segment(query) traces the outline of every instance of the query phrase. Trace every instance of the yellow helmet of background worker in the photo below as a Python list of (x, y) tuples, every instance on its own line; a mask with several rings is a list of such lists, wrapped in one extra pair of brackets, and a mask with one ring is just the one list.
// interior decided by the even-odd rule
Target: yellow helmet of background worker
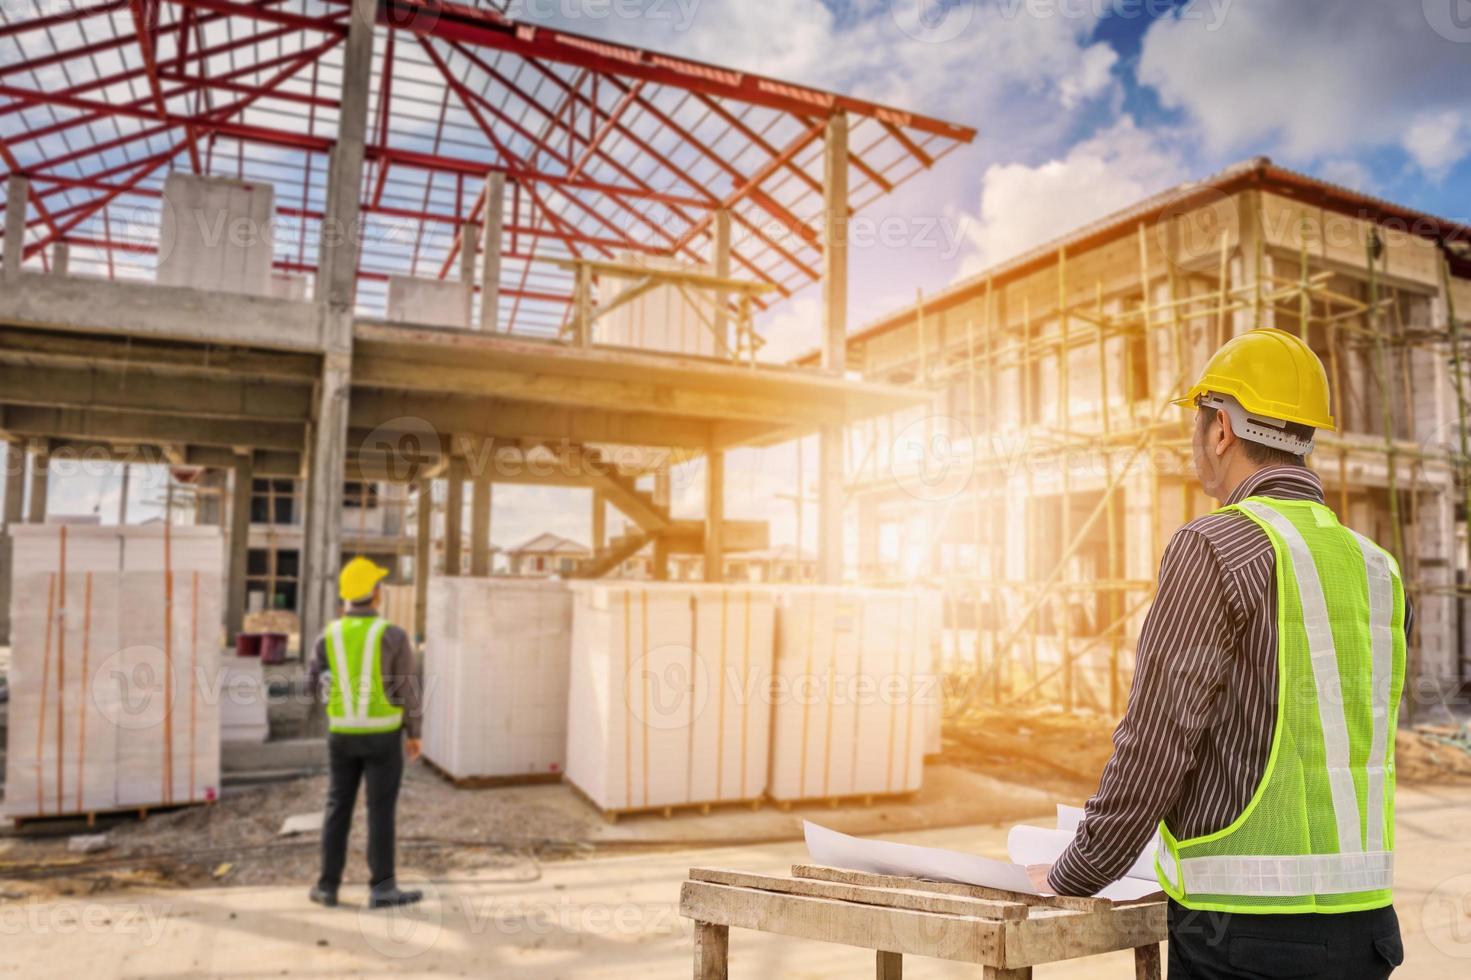
[(1173, 404), (1193, 407), (1198, 397), (1208, 392), (1232, 397), (1250, 414), (1327, 430), (1336, 428), (1331, 412), (1327, 374), (1320, 359), (1300, 337), (1287, 331), (1274, 328), (1258, 328), (1230, 339), (1208, 361), (1198, 382)]
[(339, 575), (339, 595), (345, 601), (350, 602), (368, 598), (381, 580), (389, 574), (388, 570), (363, 557), (355, 557), (344, 566)]

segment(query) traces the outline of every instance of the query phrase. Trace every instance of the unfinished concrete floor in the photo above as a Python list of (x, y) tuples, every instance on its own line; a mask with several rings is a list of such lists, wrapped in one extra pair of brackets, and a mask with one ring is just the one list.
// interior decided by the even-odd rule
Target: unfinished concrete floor
[[(805, 856), (800, 843), (644, 854), (538, 866), (534, 861), (413, 883), (427, 889), (429, 898), (418, 911), (391, 915), (361, 910), (362, 888), (345, 888), (346, 907), (327, 911), (306, 902), (303, 885), (155, 891), (0, 906), (0, 975), (21, 977), (299, 977), (394, 976), (601, 977), (637, 975), (644, 979), (688, 977), (691, 963), (690, 925), (677, 914), (679, 885), (690, 865), (722, 866), (778, 873)], [(1465, 977), (1471, 966), (1471, 838), (1465, 830), (1471, 787), (1415, 787), (1402, 790), (1399, 802), (1397, 902), (1406, 942), (1407, 962), (1396, 977), (1435, 980)], [(732, 931), (731, 958), (733, 976), (830, 977), (872, 975), (872, 953), (742, 931)], [(1005, 826), (989, 825), (905, 834), (899, 839), (995, 854), (1004, 850)], [(1132, 977), (1132, 960), (1117, 955), (1038, 969), (1039, 978)], [(907, 977), (977, 976), (977, 968), (911, 959)]]

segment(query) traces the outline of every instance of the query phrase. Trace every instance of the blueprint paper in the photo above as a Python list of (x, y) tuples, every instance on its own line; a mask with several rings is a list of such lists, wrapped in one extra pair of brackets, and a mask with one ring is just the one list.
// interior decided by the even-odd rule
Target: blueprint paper
[(1029, 894), (1038, 894), (1025, 868), (1019, 865), (962, 852), (906, 844), (852, 837), (804, 820), (804, 833), (810, 856), (818, 865), (883, 874), (975, 885)]

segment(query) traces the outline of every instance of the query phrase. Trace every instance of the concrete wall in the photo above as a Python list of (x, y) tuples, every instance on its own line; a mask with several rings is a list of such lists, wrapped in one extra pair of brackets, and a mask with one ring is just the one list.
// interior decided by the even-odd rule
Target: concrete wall
[(273, 295), (272, 282), (274, 191), (270, 184), (196, 175), (177, 171), (169, 174), (164, 185), (157, 277), (159, 284), (262, 296)]
[(404, 276), (390, 276), (388, 281), (386, 318), (391, 321), (447, 327), (463, 328), (468, 326), (465, 286), (457, 281)]

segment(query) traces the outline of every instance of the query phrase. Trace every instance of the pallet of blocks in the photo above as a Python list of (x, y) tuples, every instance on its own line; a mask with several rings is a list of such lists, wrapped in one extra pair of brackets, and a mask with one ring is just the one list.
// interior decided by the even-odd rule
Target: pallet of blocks
[(938, 711), (941, 686), (933, 665), (933, 643), (938, 627), (938, 603), (930, 592), (807, 586), (782, 590), (778, 595), (772, 717), (772, 750), (766, 795), (784, 805), (799, 801), (862, 798), (913, 793), (921, 787), (927, 736)]
[(13, 556), (11, 700), (7, 752), (5, 812), (17, 820), (159, 807), (214, 800), (219, 786), (219, 696), (217, 677), (220, 644), (222, 540), (217, 528), (163, 526), (99, 527), (24, 525), (10, 528)]
[(774, 608), (771, 590), (738, 586), (629, 583), (574, 583), (572, 654), (569, 697), (567, 779), (611, 820), (620, 814), (758, 801), (765, 786), (770, 732), (770, 689)]
[(568, 585), (558, 580), (461, 577), (435, 577), (429, 584), (424, 669), (425, 685), (424, 754), (431, 764), (451, 779), (469, 784), (559, 779), (565, 764), (572, 597)]

